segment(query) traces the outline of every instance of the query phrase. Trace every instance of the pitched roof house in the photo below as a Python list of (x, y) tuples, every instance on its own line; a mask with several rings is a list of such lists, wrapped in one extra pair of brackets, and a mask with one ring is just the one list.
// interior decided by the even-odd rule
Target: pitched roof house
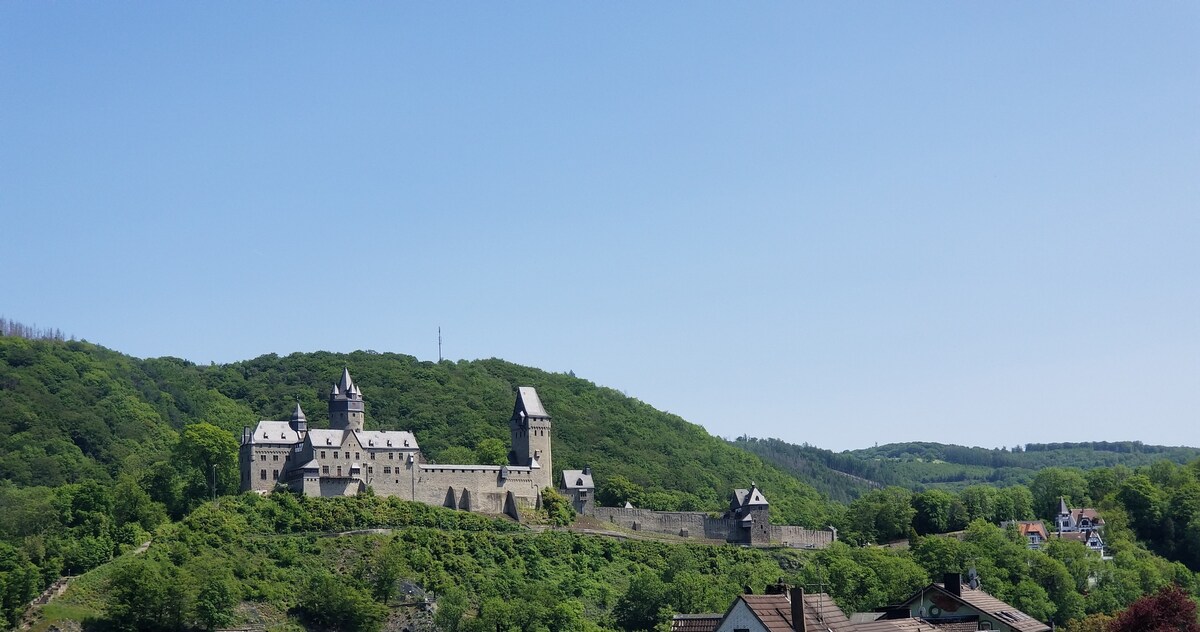
[(972, 630), (998, 630), (1006, 632), (1049, 632), (1051, 628), (1027, 614), (983, 591), (963, 584), (958, 574), (946, 574), (944, 583), (933, 583), (919, 590), (903, 602), (898, 608), (907, 609), (910, 617), (923, 619), (942, 630), (955, 629), (951, 624), (962, 624), (962, 628)]
[[(714, 632), (855, 632), (856, 628), (834, 602), (831, 596), (823, 593), (807, 594), (800, 588), (771, 587), (772, 593), (761, 595), (744, 594), (737, 597), (722, 617)], [(797, 622), (799, 626), (793, 626), (793, 622)]]
[(1021, 536), (1026, 539), (1028, 548), (1032, 550), (1039, 550), (1050, 536), (1043, 521), (1039, 520), (1033, 521), (1008, 521), (1000, 523), (1002, 528), (1006, 528), (1010, 525), (1015, 525)]

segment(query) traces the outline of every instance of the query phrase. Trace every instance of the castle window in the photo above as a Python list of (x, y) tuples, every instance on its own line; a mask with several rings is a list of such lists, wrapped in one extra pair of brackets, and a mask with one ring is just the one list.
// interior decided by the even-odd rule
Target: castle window
[(322, 474), (324, 475), (328, 475), (329, 473), (329, 466), (322, 466)]
[(267, 473), (265, 469), (260, 470), (260, 480), (266, 480), (266, 477)]
[(342, 466), (337, 466), (337, 476), (340, 477), (342, 476)]
[(374, 470), (373, 466), (368, 466), (368, 474), (373, 474)]
[(355, 452), (355, 457), (354, 457), (356, 461), (360, 460), (360, 452)]
[(390, 474), (392, 470), (393, 469), (389, 466), (385, 466), (384, 469), (384, 474)]
[(277, 480), (279, 477), (279, 469), (278, 471), (277, 469), (272, 471), (272, 477)]
[(388, 455), (389, 460), (394, 460), (395, 454), (391, 452), (389, 452)]
[(320, 457), (321, 459), (325, 459), (326, 457), (326, 451), (322, 450), (321, 452), (320, 450)]
[(260, 457), (260, 461), (264, 461), (266, 460), (266, 456), (265, 454), (261, 454)]
[(273, 456), (272, 454), (272, 461), (277, 461), (279, 460), (279, 456), (278, 454), (274, 454)]
[(376, 456), (377, 455), (373, 452), (370, 453), (370, 458), (371, 460), (375, 460)]
[(345, 452), (345, 457), (348, 461), (350, 458), (350, 454), (347, 450), (347, 452)]

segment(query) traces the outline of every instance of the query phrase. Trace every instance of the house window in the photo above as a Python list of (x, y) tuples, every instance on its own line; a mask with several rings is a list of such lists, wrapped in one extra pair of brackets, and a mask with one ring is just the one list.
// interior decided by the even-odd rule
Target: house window
[(978, 630), (993, 630), (991, 622), (984, 621), (979, 622)]
[(266, 470), (262, 469), (261, 471), (260, 469), (260, 480), (266, 480), (267, 474)]
[(322, 466), (322, 474), (324, 475), (328, 475), (329, 473), (329, 466)]

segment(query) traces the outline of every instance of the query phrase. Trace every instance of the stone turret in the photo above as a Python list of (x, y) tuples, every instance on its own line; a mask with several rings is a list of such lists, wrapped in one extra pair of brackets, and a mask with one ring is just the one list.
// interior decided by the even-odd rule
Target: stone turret
[(527, 466), (534, 469), (533, 478), (539, 489), (553, 486), (553, 477), (551, 443), (552, 426), (550, 417), (544, 408), (534, 387), (519, 387), (513, 412), (510, 422), (511, 445), (510, 464), (516, 466)]
[(340, 430), (362, 430), (364, 426), (364, 403), (361, 391), (350, 376), (348, 368), (344, 368), (341, 380), (332, 387), (329, 399), (329, 406), (330, 428)]
[(302, 435), (307, 432), (307, 422), (306, 417), (298, 401), (297, 401), (296, 405), (289, 421), (289, 425), (291, 429)]

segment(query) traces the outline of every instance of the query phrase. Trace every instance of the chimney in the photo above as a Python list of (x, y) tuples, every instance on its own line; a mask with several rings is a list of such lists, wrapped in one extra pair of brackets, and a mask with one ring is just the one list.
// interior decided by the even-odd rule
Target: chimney
[(944, 587), (946, 591), (957, 597), (961, 596), (961, 576), (957, 573), (946, 573), (944, 576)]
[(790, 590), (791, 617), (793, 630), (797, 632), (806, 632), (806, 623), (804, 617), (804, 593), (803, 588), (795, 587)]

